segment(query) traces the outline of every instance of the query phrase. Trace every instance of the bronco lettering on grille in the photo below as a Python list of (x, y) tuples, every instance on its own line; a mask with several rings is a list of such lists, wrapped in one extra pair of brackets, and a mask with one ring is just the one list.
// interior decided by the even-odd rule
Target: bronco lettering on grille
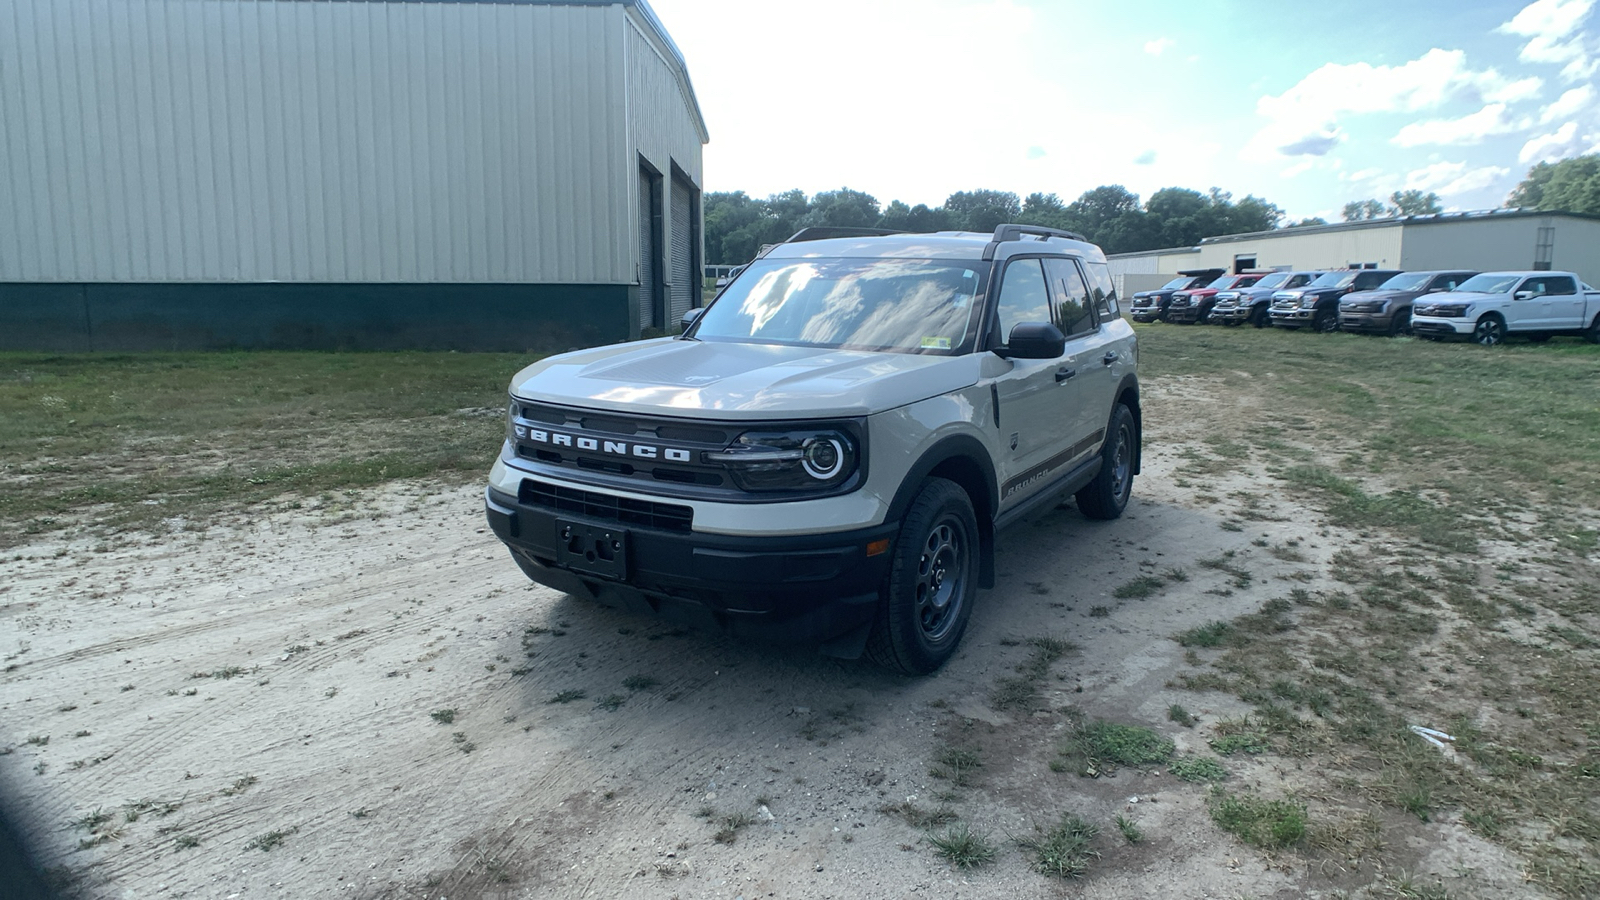
[(690, 463), (693, 457), (690, 450), (608, 439), (603, 440), (524, 426), (519, 424), (513, 427), (519, 440), (556, 447), (566, 447), (609, 455), (628, 456), (643, 459), (661, 459), (671, 462)]

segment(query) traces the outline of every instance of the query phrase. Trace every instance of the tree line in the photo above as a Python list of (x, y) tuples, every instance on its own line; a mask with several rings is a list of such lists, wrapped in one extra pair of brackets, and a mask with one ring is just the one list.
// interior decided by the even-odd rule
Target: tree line
[[(758, 199), (739, 191), (704, 194), (705, 251), (708, 262), (727, 266), (752, 260), (762, 245), (781, 242), (804, 227), (821, 225), (887, 228), (915, 232), (954, 230), (986, 233), (1005, 222), (1039, 225), (1077, 232), (1109, 254), (1196, 245), (1202, 238), (1291, 227), (1329, 224), (1321, 217), (1287, 223), (1280, 207), (1252, 194), (1235, 201), (1231, 194), (1214, 187), (1206, 193), (1179, 187), (1163, 188), (1144, 200), (1121, 185), (1104, 185), (1085, 192), (1069, 204), (1053, 193), (1032, 193), (1020, 198), (1016, 193), (992, 190), (957, 191), (936, 207), (892, 201), (885, 207), (872, 195), (846, 187), (809, 196), (797, 189)], [(1536, 165), (1508, 198), (1507, 205), (1600, 215), (1600, 154)], [(1376, 199), (1353, 201), (1343, 207), (1345, 222), (1443, 212), (1439, 197), (1430, 191), (1395, 191), (1386, 202)]]

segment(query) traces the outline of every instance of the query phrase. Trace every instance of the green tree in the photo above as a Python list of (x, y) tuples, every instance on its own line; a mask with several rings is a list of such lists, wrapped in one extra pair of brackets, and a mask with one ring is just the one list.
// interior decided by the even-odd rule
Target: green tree
[(1329, 224), (1326, 220), (1320, 217), (1309, 217), (1285, 226), (1287, 228), (1294, 228)]
[(1054, 228), (1069, 228), (1067, 220), (1067, 207), (1056, 194), (1035, 192), (1024, 198), (1017, 221), (1024, 224), (1037, 225)]
[(1555, 163), (1540, 163), (1530, 170), (1527, 178), (1519, 184), (1508, 199), (1508, 205), (1537, 207), (1545, 210), (1600, 215), (1600, 153), (1566, 159)]
[(878, 223), (879, 227), (896, 229), (916, 233), (928, 233), (952, 229), (949, 216), (943, 208), (931, 208), (922, 203), (910, 208), (903, 202), (897, 200), (892, 202), (885, 209)]
[(1015, 222), (1021, 213), (1021, 204), (1016, 193), (988, 190), (953, 192), (944, 202), (943, 207), (954, 227), (961, 230), (977, 232), (992, 232), (997, 225), (1007, 222)]
[(1390, 199), (1393, 205), (1391, 214), (1403, 216), (1438, 214), (1444, 212), (1438, 195), (1432, 192), (1425, 193), (1416, 189), (1392, 192)]
[(1342, 213), (1344, 222), (1352, 222), (1370, 220), (1386, 217), (1390, 215), (1389, 207), (1375, 198), (1362, 201), (1352, 201), (1344, 205)]
[(799, 222), (800, 226), (821, 225), (859, 227), (870, 227), (876, 225), (880, 218), (879, 201), (871, 195), (845, 187), (836, 191), (820, 192), (811, 198), (808, 211)]

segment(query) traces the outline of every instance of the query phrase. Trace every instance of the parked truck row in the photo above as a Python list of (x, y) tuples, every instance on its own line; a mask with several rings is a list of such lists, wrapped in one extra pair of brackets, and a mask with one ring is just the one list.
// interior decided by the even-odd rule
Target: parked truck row
[(1575, 335), (1600, 344), (1600, 293), (1569, 271), (1516, 271), (1481, 273), (1469, 270), (1406, 271), (1375, 269), (1225, 273), (1209, 269), (1187, 271), (1158, 290), (1135, 293), (1129, 315), (1136, 322), (1270, 326), (1326, 332), (1341, 331), (1390, 335), (1411, 334), (1431, 340), (1467, 340), (1486, 345), (1496, 345), (1515, 335), (1540, 342), (1558, 334)]

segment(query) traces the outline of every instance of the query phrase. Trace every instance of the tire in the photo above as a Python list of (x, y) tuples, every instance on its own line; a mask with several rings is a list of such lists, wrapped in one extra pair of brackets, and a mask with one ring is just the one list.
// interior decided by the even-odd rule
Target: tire
[(1389, 336), (1409, 335), (1411, 332), (1409, 311), (1397, 312), (1393, 314), (1387, 332)]
[(1586, 341), (1592, 344), (1600, 344), (1600, 315), (1597, 315), (1595, 319), (1584, 333), (1583, 336)]
[(1076, 493), (1075, 498), (1080, 509), (1088, 518), (1100, 520), (1112, 520), (1121, 516), (1130, 497), (1133, 478), (1133, 462), (1137, 455), (1139, 437), (1137, 424), (1132, 414), (1124, 404), (1114, 406), (1101, 452), (1102, 466), (1094, 480)]
[(940, 478), (926, 479), (902, 522), (887, 587), (866, 650), (871, 659), (880, 665), (909, 675), (926, 675), (938, 669), (954, 652), (964, 632), (977, 592), (979, 572), (979, 531), (969, 496), (953, 482)]
[(1266, 327), (1271, 323), (1267, 305), (1261, 305), (1253, 308), (1249, 320), (1253, 327), (1260, 329)]
[(1329, 310), (1321, 310), (1316, 312), (1313, 319), (1313, 331), (1324, 334), (1339, 332), (1339, 323), (1337, 313)]
[(1484, 346), (1496, 346), (1504, 343), (1506, 338), (1506, 330), (1504, 322), (1498, 315), (1490, 314), (1479, 319), (1475, 326), (1471, 339), (1474, 343)]

